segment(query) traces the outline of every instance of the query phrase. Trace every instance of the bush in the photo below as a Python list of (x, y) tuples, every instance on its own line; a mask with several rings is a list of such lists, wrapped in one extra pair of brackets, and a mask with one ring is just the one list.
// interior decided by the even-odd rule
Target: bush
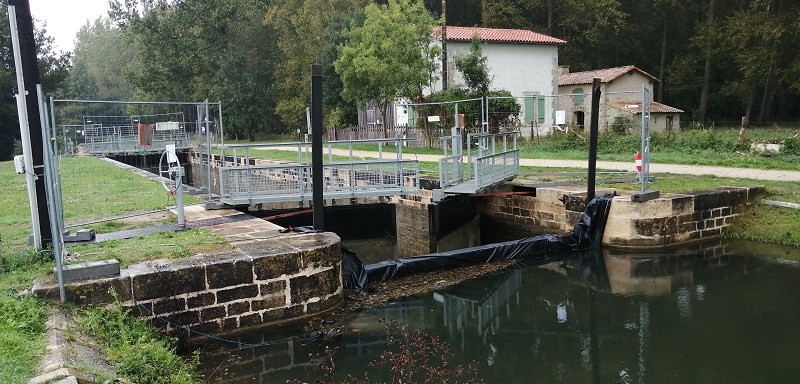
[(619, 133), (625, 133), (629, 131), (633, 126), (633, 119), (629, 116), (616, 116), (611, 124), (611, 128), (612, 132)]
[(800, 155), (800, 141), (797, 137), (793, 137), (785, 140), (784, 142), (783, 153), (786, 154), (796, 155)]

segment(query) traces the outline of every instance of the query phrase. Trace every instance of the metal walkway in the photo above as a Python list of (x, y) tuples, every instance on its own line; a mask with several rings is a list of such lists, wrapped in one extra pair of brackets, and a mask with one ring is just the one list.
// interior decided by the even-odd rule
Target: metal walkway
[[(233, 206), (276, 202), (313, 201), (312, 186), (311, 143), (294, 143), (227, 145), (217, 146), (222, 152), (219, 174), (220, 202)], [(324, 177), (323, 195), (327, 199), (392, 196), (417, 193), (419, 189), (419, 163), (415, 160), (402, 160), (403, 143), (411, 139), (383, 139), (375, 140), (336, 141), (324, 143)], [(369, 159), (353, 156), (353, 147), (360, 145), (378, 146), (378, 159)], [(293, 162), (279, 162), (262, 159), (276, 157), (270, 151), (281, 150), (277, 156), (285, 155), (287, 147), (297, 148), (297, 160)], [(349, 149), (349, 156), (335, 156), (334, 149)]]
[[(504, 181), (512, 179), (518, 174), (520, 161), (517, 146), (517, 133), (505, 133), (493, 134), (483, 133), (467, 134), (467, 145), (462, 144), (463, 137), (458, 131), (453, 135), (439, 138), (444, 142), (445, 156), (439, 160), (440, 185), (444, 194), (473, 194)], [(467, 148), (467, 163), (464, 162), (463, 147)]]

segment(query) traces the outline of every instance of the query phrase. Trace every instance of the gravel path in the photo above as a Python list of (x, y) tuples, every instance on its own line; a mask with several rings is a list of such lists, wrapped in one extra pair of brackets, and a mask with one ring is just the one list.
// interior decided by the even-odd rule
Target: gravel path
[[(741, 168), (695, 165), (651, 163), (650, 168), (651, 173), (662, 173), (696, 175), (711, 175), (719, 177), (777, 181), (800, 181), (800, 171), (776, 170), (766, 170), (750, 168)], [(521, 166), (551, 167), (562, 168), (587, 168), (587, 161), (583, 160), (528, 159), (523, 157), (520, 161)], [(597, 169), (623, 171), (635, 171), (634, 162), (597, 161)], [(438, 155), (416, 154), (403, 153), (403, 160), (415, 160), (429, 162), (438, 162), (442, 156)], [(353, 150), (351, 156), (377, 158), (380, 153), (371, 151)], [(347, 149), (332, 149), (333, 155), (346, 156), (351, 155)], [(263, 149), (276, 149), (292, 151), (296, 151), (298, 147), (271, 147)], [(385, 153), (383, 158), (394, 158), (394, 153)], [(328, 148), (324, 149), (326, 156)]]

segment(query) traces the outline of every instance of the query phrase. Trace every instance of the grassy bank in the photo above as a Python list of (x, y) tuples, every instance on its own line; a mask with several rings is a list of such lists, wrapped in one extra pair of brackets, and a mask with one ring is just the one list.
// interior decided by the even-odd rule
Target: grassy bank
[[(32, 377), (44, 351), (44, 323), (49, 304), (33, 298), (20, 298), (16, 293), (30, 286), (33, 279), (52, 273), (53, 261), (47, 252), (38, 252), (27, 246), (27, 236), (31, 231), (30, 214), (24, 176), (14, 173), (12, 162), (0, 162), (0, 205), (4, 207), (0, 214), (0, 383), (23, 383)], [(160, 210), (175, 202), (159, 184), (96, 158), (62, 158), (61, 169), (66, 223), (84, 223), (106, 218)], [(115, 313), (105, 313), (100, 308), (85, 311), (79, 310), (78, 317), (85, 320), (85, 330), (103, 340), (108, 356), (114, 363), (118, 375), (138, 383), (173, 383), (194, 382), (191, 373), (194, 363), (178, 359), (174, 353), (174, 344), (159, 338), (149, 327)], [(70, 257), (85, 261), (117, 257), (125, 265), (147, 259), (184, 257), (200, 252), (214, 252), (219, 249), (230, 249), (224, 239), (203, 229), (193, 229), (174, 233), (156, 234), (131, 240), (115, 241), (70, 248)], [(134, 221), (118, 220), (104, 221), (90, 226), (100, 233), (175, 221), (166, 214)], [(195, 197), (185, 196), (188, 203), (197, 201)]]

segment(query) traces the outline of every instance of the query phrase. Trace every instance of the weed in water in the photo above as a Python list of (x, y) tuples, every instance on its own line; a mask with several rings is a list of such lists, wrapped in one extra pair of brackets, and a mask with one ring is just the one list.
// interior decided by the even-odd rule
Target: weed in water
[[(482, 383), (483, 381), (477, 378), (477, 361), (465, 366), (451, 363), (453, 356), (449, 343), (419, 330), (412, 330), (406, 325), (402, 325), (393, 320), (389, 321), (381, 321), (385, 324), (389, 339), (384, 352), (374, 361), (368, 365), (369, 370), (365, 371), (362, 379), (347, 375), (343, 381), (334, 381), (333, 377), (336, 369), (334, 356), (338, 348), (326, 348), (323, 356), (312, 356), (312, 362), (317, 364), (323, 371), (323, 377), (315, 381), (320, 384), (334, 384), (338, 383), (357, 384), (365, 384), (377, 382), (397, 384), (406, 383), (429, 383), (433, 384), (456, 383)], [(301, 384), (300, 380), (289, 380), (288, 384)]]

